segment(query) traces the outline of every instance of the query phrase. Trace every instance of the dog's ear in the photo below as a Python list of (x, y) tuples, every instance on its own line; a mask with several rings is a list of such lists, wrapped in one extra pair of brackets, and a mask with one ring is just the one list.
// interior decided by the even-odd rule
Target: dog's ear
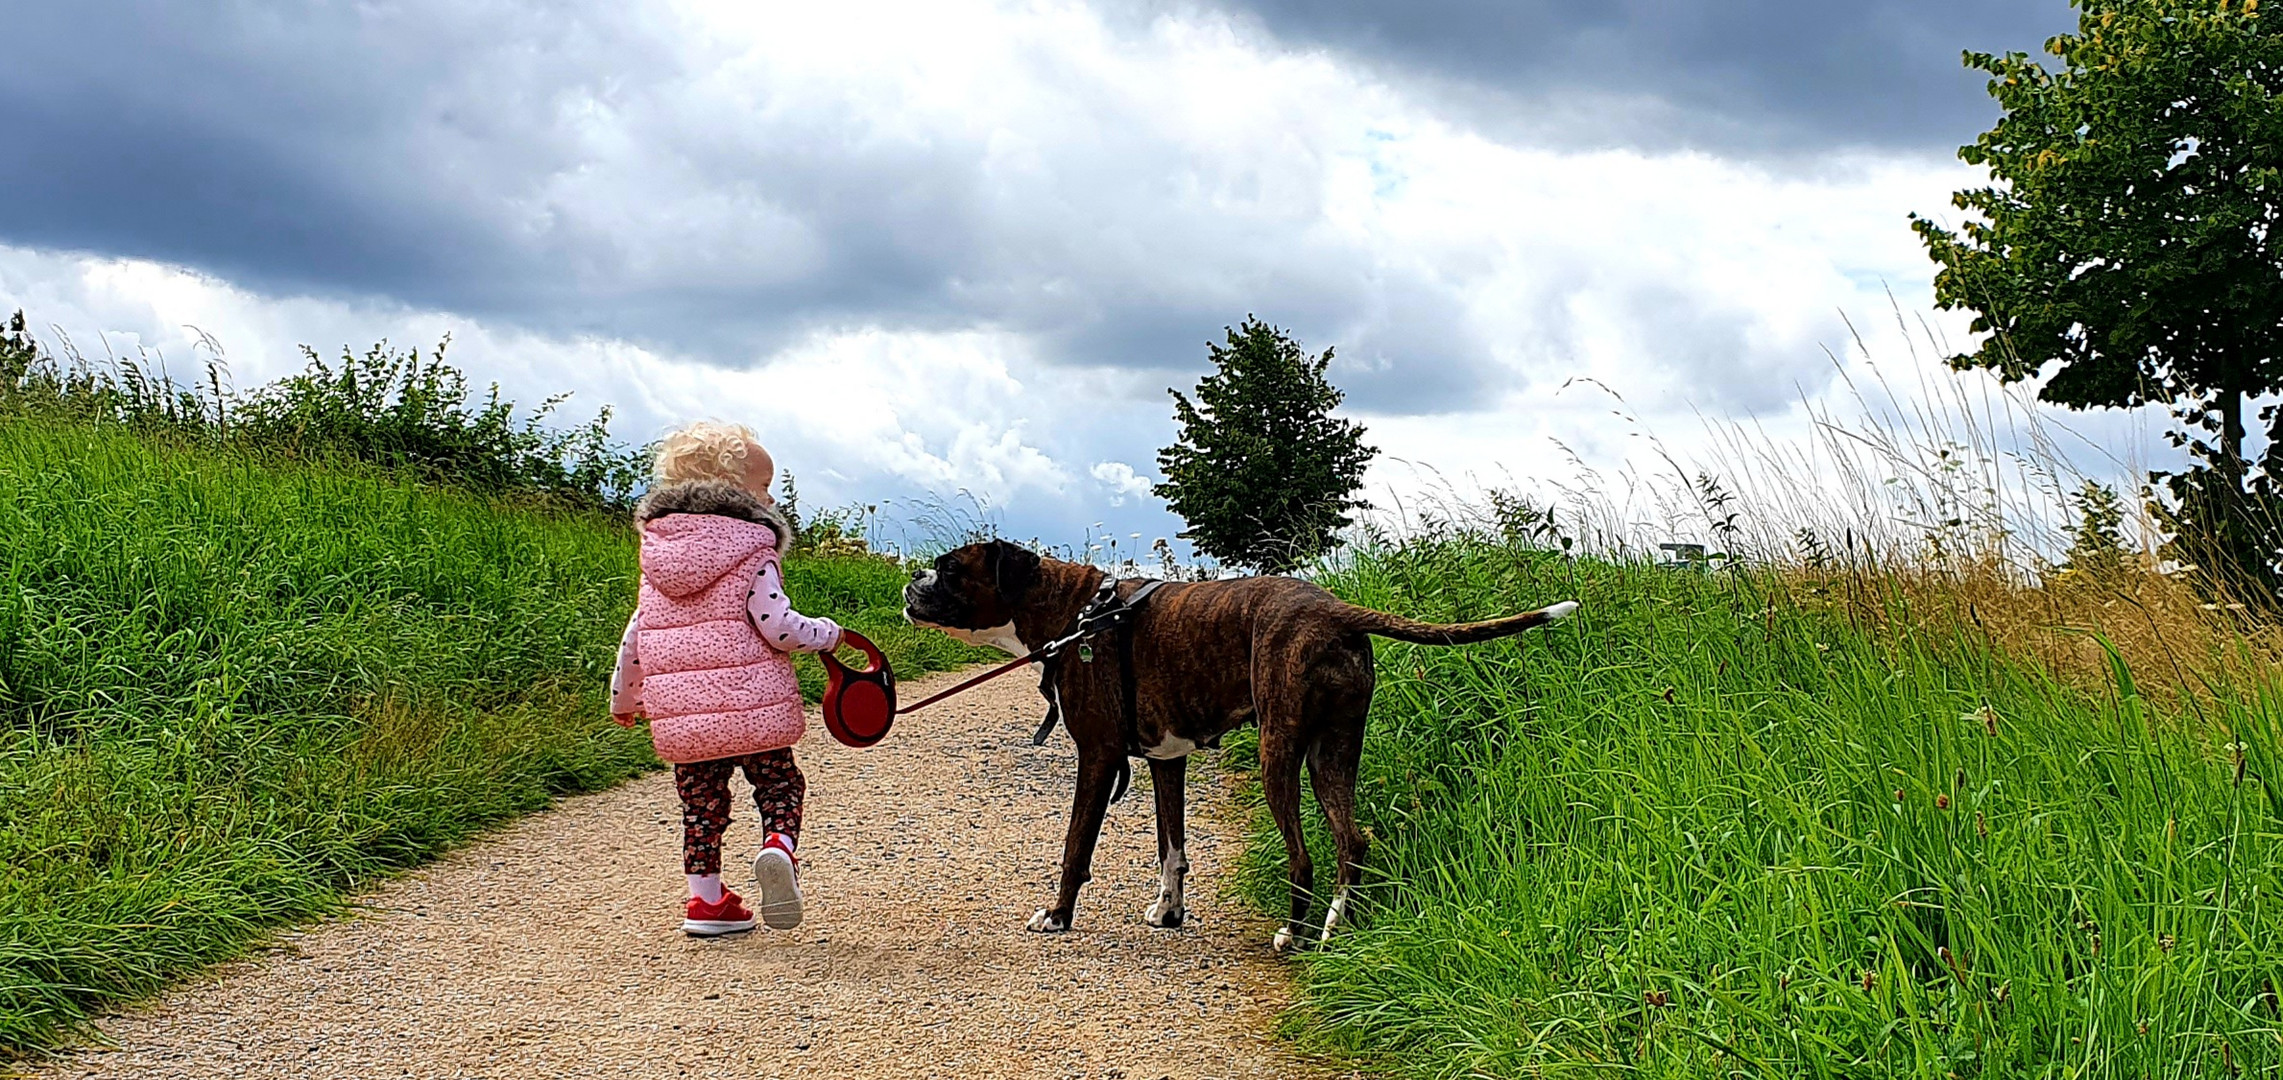
[(1010, 605), (1018, 601), (1039, 577), (1040, 559), (1038, 555), (1020, 546), (1001, 540), (994, 540), (986, 548), (986, 559), (998, 596)]

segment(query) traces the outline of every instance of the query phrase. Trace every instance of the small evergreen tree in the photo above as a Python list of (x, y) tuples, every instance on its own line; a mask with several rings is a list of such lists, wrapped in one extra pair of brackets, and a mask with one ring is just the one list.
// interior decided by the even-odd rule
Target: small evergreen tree
[(1189, 526), (1179, 535), (1205, 554), (1226, 563), (1276, 573), (1287, 572), (1337, 545), (1337, 531), (1351, 523), (1350, 512), (1367, 505), (1355, 496), (1375, 449), (1364, 444), (1362, 426), (1330, 415), (1345, 397), (1324, 376), (1334, 352), (1313, 357), (1282, 331), (1250, 316), (1239, 327), (1227, 330), (1226, 344), (1208, 344), (1215, 371), (1197, 383), (1195, 400), (1171, 389), (1181, 430), (1177, 443), (1161, 450), (1157, 461), (1165, 477), (1154, 489)]

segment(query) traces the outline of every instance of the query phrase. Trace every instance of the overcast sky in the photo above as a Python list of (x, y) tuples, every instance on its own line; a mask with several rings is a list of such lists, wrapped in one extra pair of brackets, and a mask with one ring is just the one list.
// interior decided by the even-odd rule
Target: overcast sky
[(221, 339), (242, 385), (290, 371), (298, 344), (428, 343), (450, 331), (457, 361), (523, 401), (573, 389), (572, 416), (610, 402), (635, 442), (698, 414), (752, 422), (814, 503), (977, 494), (1010, 533), (1069, 544), (1090, 527), (1160, 536), (1178, 527), (1145, 489), (1172, 429), (1166, 387), (1192, 384), (1221, 328), (1253, 312), (1338, 355), (1333, 375), (1388, 458), (1372, 477), (1383, 503), (1412, 494), (1425, 476), (1532, 479), (1634, 453), (1592, 378), (1660, 434), (1685, 444), (1701, 413), (1797, 427), (1802, 403), (1840, 392), (1829, 351), (1851, 356), (1847, 312), (1885, 363), (1910, 370), (1888, 295), (1916, 320), (1932, 273), (1905, 221), (1977, 179), (1953, 157), (1995, 114), (1961, 50), (2030, 50), (2072, 21), (2061, 0), (1617, 0), (1601, 4), (1473, 0), (824, 4), (529, 0), (164, 4), (36, 0), (12, 6), (0, 91), (0, 301), (94, 349), (150, 347), (188, 364), (194, 326)]

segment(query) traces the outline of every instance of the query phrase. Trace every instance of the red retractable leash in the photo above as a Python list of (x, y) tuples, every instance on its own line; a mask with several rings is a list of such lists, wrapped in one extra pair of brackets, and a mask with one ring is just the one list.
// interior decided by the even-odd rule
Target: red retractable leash
[(831, 651), (818, 654), (827, 672), (827, 685), (820, 707), (827, 730), (841, 743), (856, 748), (870, 747), (885, 738), (896, 716), (894, 675), (883, 653), (862, 634), (843, 628), (842, 641), (865, 654), (869, 665), (860, 671), (844, 665)]

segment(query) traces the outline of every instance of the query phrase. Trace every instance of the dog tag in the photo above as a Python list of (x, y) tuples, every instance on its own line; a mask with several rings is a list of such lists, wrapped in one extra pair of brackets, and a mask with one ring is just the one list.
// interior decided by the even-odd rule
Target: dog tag
[(1082, 663), (1091, 663), (1094, 658), (1094, 653), (1090, 645), (1086, 644), (1081, 644), (1078, 651), (1078, 657)]

